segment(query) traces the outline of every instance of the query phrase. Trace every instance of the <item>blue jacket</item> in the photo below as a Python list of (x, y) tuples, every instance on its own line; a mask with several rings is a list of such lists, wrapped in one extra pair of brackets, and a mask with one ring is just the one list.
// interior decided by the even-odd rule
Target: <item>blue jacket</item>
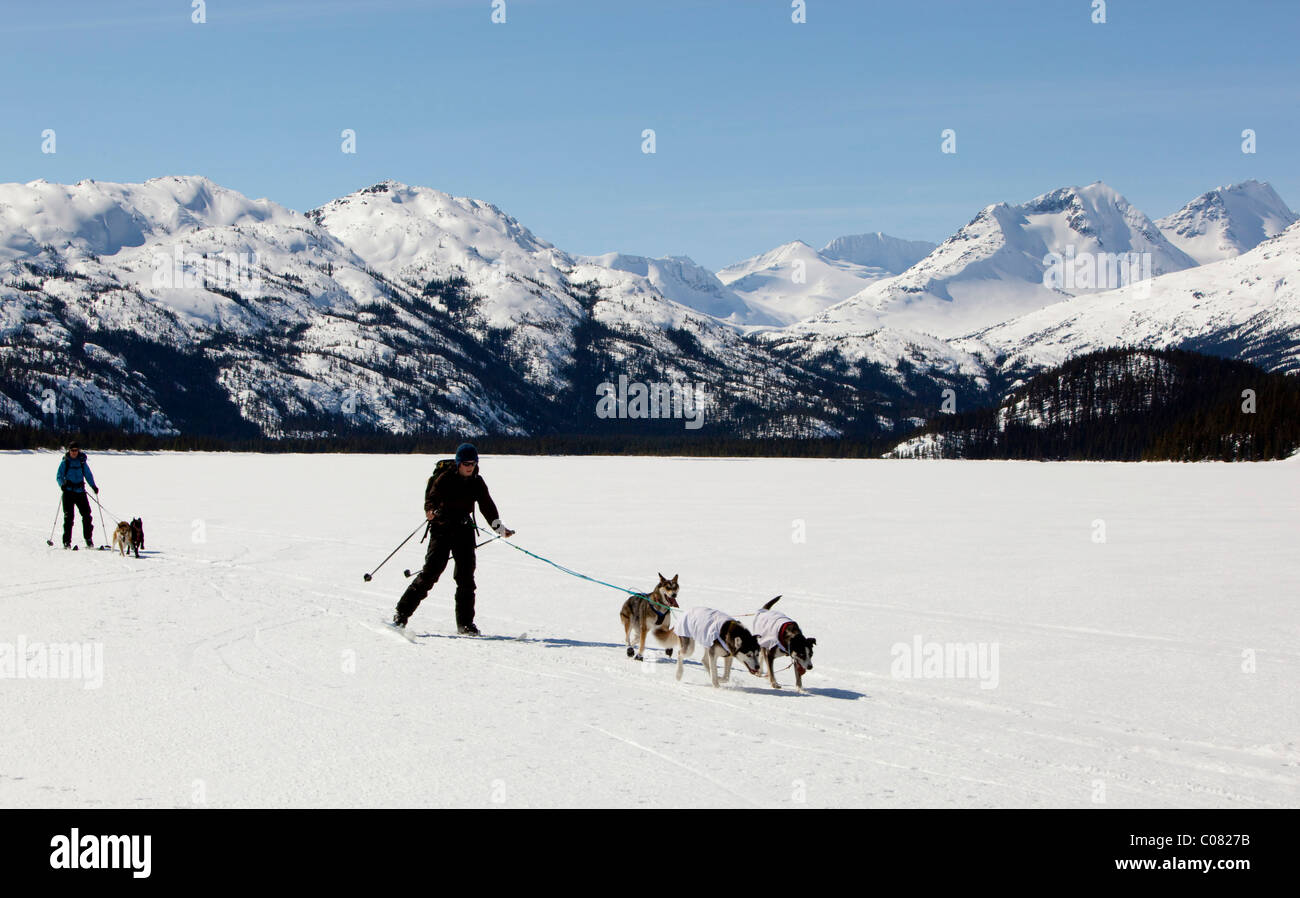
[(98, 489), (84, 452), (79, 452), (78, 458), (74, 461), (66, 453), (59, 467), (56, 479), (61, 489), (66, 488), (76, 492), (84, 493), (87, 481), (92, 488)]

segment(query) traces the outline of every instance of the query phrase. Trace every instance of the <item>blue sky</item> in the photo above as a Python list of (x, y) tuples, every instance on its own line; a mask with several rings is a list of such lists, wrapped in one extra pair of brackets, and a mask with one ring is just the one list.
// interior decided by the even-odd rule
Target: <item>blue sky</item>
[[(1270, 181), (1292, 208), (1300, 208), (1300, 65), (1295, 60), (1300, 4), (1286, 0), (1107, 0), (1106, 24), (1092, 24), (1092, 0), (909, 0), (902, 2), (807, 0), (807, 24), (793, 24), (790, 1), (505, 0), (506, 24), (492, 24), (492, 0), (384, 2), (208, 0), (205, 25), (191, 23), (191, 0), (13, 4), (0, 24), (5, 50), (0, 57), (0, 181), (140, 180), (166, 174), (199, 173), (246, 194), (305, 210), (387, 177), (492, 201), (539, 235), (568, 251), (687, 255), (714, 269), (797, 238), (818, 246), (838, 235), (880, 230), (905, 238), (942, 240), (992, 201), (1020, 202), (1059, 186), (1105, 180), (1154, 218), (1169, 213), (1208, 188), (1253, 177)], [(57, 134), (57, 153), (41, 153), (41, 132), (51, 127)], [(940, 153), (942, 130), (956, 130), (957, 154)], [(357, 132), (357, 153), (340, 152), (345, 127)], [(1257, 153), (1241, 153), (1241, 131), (1257, 133)], [(645, 127), (656, 130), (656, 154), (640, 151)]]

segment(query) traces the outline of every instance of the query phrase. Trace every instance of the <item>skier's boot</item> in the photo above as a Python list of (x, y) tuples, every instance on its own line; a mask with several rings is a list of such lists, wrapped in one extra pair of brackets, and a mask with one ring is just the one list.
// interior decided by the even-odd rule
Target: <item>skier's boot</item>
[(458, 632), (460, 635), (475, 636), (481, 635), (479, 629), (472, 623), (471, 623), (458, 627)]
[(407, 619), (401, 616), (400, 613), (395, 611), (392, 621), (393, 626), (404, 629), (407, 623)]

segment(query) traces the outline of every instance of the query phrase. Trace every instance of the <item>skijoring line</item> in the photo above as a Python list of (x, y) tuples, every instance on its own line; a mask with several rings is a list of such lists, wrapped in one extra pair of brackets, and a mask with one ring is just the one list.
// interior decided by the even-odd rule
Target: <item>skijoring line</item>
[(645, 598), (652, 606), (668, 611), (679, 610), (655, 601), (649, 595), (615, 585), (581, 573), (530, 551), (510, 542), (504, 543), (516, 550), (545, 563), (569, 575), (614, 589), (632, 596)]
[[(647, 594), (635, 591), (609, 583), (581, 573), (571, 569), (510, 542), (505, 542), (508, 546), (552, 566), (569, 575), (605, 586), (635, 596), (645, 598), (651, 605), (664, 611), (680, 613), (683, 609), (665, 605), (656, 601)], [(730, 616), (738, 618), (754, 616), (757, 612), (751, 612)]]

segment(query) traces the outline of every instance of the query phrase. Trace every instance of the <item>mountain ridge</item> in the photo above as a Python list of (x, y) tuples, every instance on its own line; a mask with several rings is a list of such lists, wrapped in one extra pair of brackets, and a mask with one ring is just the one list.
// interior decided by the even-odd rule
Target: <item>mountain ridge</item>
[[(1145, 342), (1168, 330), (1170, 341), (1294, 370), (1300, 334), (1289, 278), (1300, 252), (1291, 229), (1241, 254), (1200, 266), (1163, 238), (1158, 227), (1105, 184), (1052, 190), (1019, 207), (998, 202), (903, 273), (880, 278), (880, 283), (929, 278), (949, 263), (957, 273), (993, 256), (971, 230), (1027, 227), (1043, 245), (1072, 233), (1087, 247), (1127, 252), (1138, 246), (1168, 247), (1163, 271), (1143, 284), (1095, 292), (1047, 291), (1056, 301), (972, 333), (942, 339), (881, 307), (842, 303), (789, 325), (760, 318), (746, 296), (685, 256), (572, 255), (538, 237), (495, 204), (386, 179), (303, 213), (237, 193), (198, 176), (162, 176), (135, 185), (95, 182), (0, 184), (0, 422), (58, 427), (78, 417), (161, 434), (227, 428), (284, 437), (366, 430), (411, 434), (436, 429), (519, 434), (615, 427), (592, 417), (588, 388), (615, 373), (649, 381), (696, 381), (717, 400), (714, 425), (754, 436), (870, 436), (903, 429), (930, 415), (945, 389), (959, 392), (964, 408), (995, 398), (1002, 385), (1094, 343), (1081, 339)], [(767, 253), (779, 280), (803, 260), (805, 273), (862, 277), (863, 267), (795, 241)], [(878, 232), (830, 241), (841, 256), (895, 244)], [(1027, 284), (1044, 262), (1017, 249), (997, 264)], [(1188, 327), (1183, 302), (1168, 298), (1170, 285), (1179, 296), (1198, 292), (1203, 326)], [(1223, 311), (1244, 296), (1252, 303), (1250, 315)], [(1084, 328), (1079, 313), (1108, 309)], [(213, 269), (237, 275), (213, 281)], [(1154, 304), (1136, 290), (1155, 290)]]

